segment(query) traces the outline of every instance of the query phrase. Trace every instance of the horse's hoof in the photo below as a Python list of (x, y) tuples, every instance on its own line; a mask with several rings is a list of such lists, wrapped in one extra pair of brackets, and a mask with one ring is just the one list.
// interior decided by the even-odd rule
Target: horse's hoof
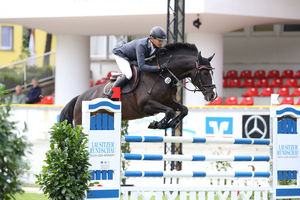
[(157, 126), (158, 122), (156, 121), (154, 121), (150, 123), (148, 127), (150, 129), (157, 129), (158, 128), (158, 124)]

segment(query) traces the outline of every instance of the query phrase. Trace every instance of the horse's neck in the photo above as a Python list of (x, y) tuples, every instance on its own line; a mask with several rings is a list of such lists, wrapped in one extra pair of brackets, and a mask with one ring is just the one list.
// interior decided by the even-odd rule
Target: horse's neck
[(170, 69), (179, 80), (181, 80), (190, 76), (191, 71), (195, 69), (196, 67), (197, 57), (195, 56), (178, 55), (174, 57), (173, 62), (171, 62), (171, 66)]

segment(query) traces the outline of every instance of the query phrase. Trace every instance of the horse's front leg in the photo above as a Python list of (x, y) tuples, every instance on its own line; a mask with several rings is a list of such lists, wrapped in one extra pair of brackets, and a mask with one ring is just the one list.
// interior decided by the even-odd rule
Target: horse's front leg
[(188, 108), (185, 106), (176, 102), (173, 102), (171, 106), (174, 110), (179, 111), (180, 111), (180, 114), (178, 115), (174, 118), (168, 123), (168, 127), (175, 128), (178, 123), (188, 114)]
[(159, 122), (155, 121), (152, 122), (148, 127), (148, 128), (153, 129), (164, 129), (168, 127), (168, 123), (170, 119), (171, 119), (175, 116), (176, 112), (171, 108), (158, 102), (153, 100), (149, 100), (145, 106), (144, 105), (143, 111), (147, 114), (152, 115), (163, 112), (165, 113), (165, 117), (161, 120)]

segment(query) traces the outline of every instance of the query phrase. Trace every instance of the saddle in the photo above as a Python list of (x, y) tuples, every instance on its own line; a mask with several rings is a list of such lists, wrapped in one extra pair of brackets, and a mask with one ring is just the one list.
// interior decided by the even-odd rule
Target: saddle
[[(126, 94), (131, 92), (135, 90), (140, 80), (140, 71), (138, 67), (136, 62), (131, 62), (130, 66), (132, 71), (132, 77), (128, 83), (124, 85), (121, 89), (121, 94)], [(114, 83), (117, 79), (118, 77), (122, 75), (122, 73), (112, 73), (112, 76), (110, 77), (110, 81), (106, 84), (103, 90), (104, 95), (105, 94), (109, 94), (108, 93), (112, 87)]]

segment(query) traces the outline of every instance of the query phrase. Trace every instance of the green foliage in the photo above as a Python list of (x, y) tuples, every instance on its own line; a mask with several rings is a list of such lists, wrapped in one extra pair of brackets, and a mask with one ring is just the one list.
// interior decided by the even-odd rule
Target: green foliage
[(227, 171), (228, 168), (232, 168), (231, 164), (229, 163), (231, 162), (223, 161), (216, 161), (215, 164), (216, 162), (216, 167), (217, 171)]
[(63, 122), (55, 124), (50, 131), (51, 136), (50, 141), (50, 150), (46, 154), (46, 166), (43, 166), (42, 173), (36, 176), (38, 180), (36, 183), (40, 185), (44, 193), (48, 195), (51, 200), (79, 200), (84, 199), (86, 190), (88, 189), (88, 182), (90, 179), (90, 174), (88, 169), (90, 165), (88, 161), (89, 155), (87, 148), (87, 141), (88, 143), (87, 134), (82, 133), (82, 127), (78, 126), (74, 128), (67, 124), (67, 120)]
[(284, 180), (278, 180), (278, 185), (297, 185), (297, 180), (291, 179), (288, 179)]
[[(13, 88), (17, 85), (23, 85), (24, 83), (24, 68), (23, 64), (21, 65), (16, 65), (0, 69), (0, 83), (2, 83), (6, 85), (8, 89), (12, 89)], [(31, 67), (26, 66), (26, 77), (27, 79), (25, 83), (30, 84), (32, 79), (36, 77), (36, 78), (40, 79), (48, 77), (53, 75), (53, 71), (51, 66), (46, 66), (42, 67), (36, 66), (29, 66)]]
[[(121, 131), (121, 135), (123, 136), (128, 135), (128, 121), (122, 121), (121, 128), (122, 126)], [(130, 143), (128, 142), (126, 142), (121, 144), (121, 152), (124, 153), (130, 153), (131, 151), (130, 147)], [(122, 170), (124, 171), (126, 170), (128, 165), (129, 165), (129, 161), (127, 160), (122, 160), (121, 165)], [(122, 178), (122, 180), (121, 180), (124, 185), (126, 182), (126, 178)]]
[(16, 200), (48, 200), (47, 196), (43, 194), (31, 193), (25, 193), (21, 195), (20, 194), (16, 195)]
[(26, 142), (26, 138), (17, 134), (16, 122), (12, 122), (8, 120), (11, 111), (10, 102), (7, 97), (3, 96), (6, 94), (4, 85), (0, 85), (0, 104), (3, 104), (0, 107), (0, 155), (0, 199), (2, 200), (15, 199), (15, 193), (22, 193), (20, 177), (25, 172), (28, 167), (24, 160), (25, 150), (29, 146)]
[[(29, 45), (30, 32), (31, 30), (29, 28), (23, 27), (22, 42), (22, 52), (24, 48), (25, 49), (28, 49)], [(29, 53), (28, 51), (28, 55), (29, 57)]]

